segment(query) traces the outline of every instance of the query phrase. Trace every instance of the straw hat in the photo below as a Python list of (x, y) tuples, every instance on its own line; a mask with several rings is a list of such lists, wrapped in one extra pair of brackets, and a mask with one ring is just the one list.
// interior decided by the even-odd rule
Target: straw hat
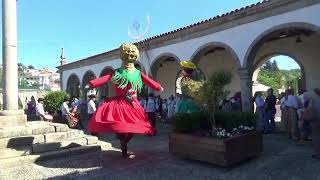
[(196, 65), (193, 63), (189, 61), (181, 61), (180, 64), (182, 67), (190, 69), (196, 69)]

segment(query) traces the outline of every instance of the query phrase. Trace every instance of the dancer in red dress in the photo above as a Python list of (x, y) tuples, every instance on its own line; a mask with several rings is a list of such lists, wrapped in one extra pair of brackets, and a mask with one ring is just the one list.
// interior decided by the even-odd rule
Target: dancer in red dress
[(90, 131), (94, 133), (102, 132), (107, 133), (114, 132), (120, 140), (122, 153), (122, 156), (126, 158), (131, 158), (132, 156), (127, 154), (127, 144), (132, 138), (134, 134), (143, 134), (152, 135), (156, 133), (156, 130), (151, 126), (147, 116), (137, 98), (137, 94), (142, 88), (143, 84), (145, 84), (151, 88), (158, 91), (162, 91), (163, 89), (160, 84), (151, 79), (134, 67), (134, 62), (139, 58), (139, 52), (136, 45), (126, 43), (120, 46), (120, 57), (123, 62), (122, 66), (109, 74), (91, 81), (89, 83), (90, 88), (95, 88), (103, 85), (111, 80), (114, 84), (114, 88), (117, 96), (111, 98), (101, 105), (91, 119), (88, 126)]

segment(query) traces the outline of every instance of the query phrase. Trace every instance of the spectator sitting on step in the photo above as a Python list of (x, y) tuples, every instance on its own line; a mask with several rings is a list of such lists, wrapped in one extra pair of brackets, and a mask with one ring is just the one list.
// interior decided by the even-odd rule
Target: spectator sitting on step
[(50, 123), (53, 119), (53, 117), (46, 112), (44, 111), (43, 102), (44, 104), (44, 99), (42, 98), (38, 98), (38, 102), (36, 106), (36, 115), (39, 116), (42, 121), (50, 121)]

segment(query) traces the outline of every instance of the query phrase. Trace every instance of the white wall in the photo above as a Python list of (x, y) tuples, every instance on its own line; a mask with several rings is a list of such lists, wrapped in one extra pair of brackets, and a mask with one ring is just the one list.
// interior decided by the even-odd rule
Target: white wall
[(63, 85), (62, 89), (64, 89), (64, 91), (67, 87), (67, 83), (68, 79), (71, 74), (76, 74), (78, 77), (80, 81), (80, 85), (82, 85), (82, 83), (83, 77), (86, 72), (90, 70), (94, 73), (96, 77), (99, 77), (104, 68), (108, 66), (113, 68), (114, 69), (119, 68), (121, 65), (121, 61), (120, 59), (116, 59), (114, 60), (106, 61), (98, 64), (94, 64), (86, 66), (84, 66), (70, 70), (64, 71), (62, 75)]
[(210, 53), (206, 56), (201, 57), (198, 63), (198, 68), (200, 68), (206, 76), (206, 78), (210, 77), (211, 74), (220, 70), (224, 70), (232, 73), (232, 80), (230, 84), (226, 86), (226, 89), (230, 91), (229, 97), (233, 96), (235, 92), (241, 91), (240, 86), (240, 79), (238, 73), (238, 66), (232, 56), (228, 51), (224, 50), (225, 51), (215, 51), (214, 53)]
[(178, 63), (174, 61), (175, 62), (167, 62), (163, 63), (162, 62), (163, 66), (159, 68), (156, 76), (155, 80), (161, 84), (164, 89), (164, 91), (162, 92), (155, 92), (156, 95), (160, 94), (162, 98), (169, 98), (171, 94), (172, 95), (175, 95), (176, 88), (175, 85), (176, 78), (179, 71), (181, 69)]

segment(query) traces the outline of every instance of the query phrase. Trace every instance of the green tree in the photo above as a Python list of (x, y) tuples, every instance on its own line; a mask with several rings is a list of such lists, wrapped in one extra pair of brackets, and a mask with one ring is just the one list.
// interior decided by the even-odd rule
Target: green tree
[(274, 71), (279, 71), (278, 64), (277, 66), (277, 62), (275, 59), (271, 64), (271, 70)]
[(28, 68), (29, 69), (35, 69), (33, 65), (29, 65)]
[(264, 70), (272, 70), (272, 64), (270, 60), (268, 61), (263, 64), (261, 69)]
[(68, 94), (64, 91), (55, 91), (53, 92), (49, 92), (44, 98), (44, 106), (45, 110), (49, 112), (49, 113), (53, 113), (58, 111), (60, 107), (63, 102), (64, 98), (69, 98)]

